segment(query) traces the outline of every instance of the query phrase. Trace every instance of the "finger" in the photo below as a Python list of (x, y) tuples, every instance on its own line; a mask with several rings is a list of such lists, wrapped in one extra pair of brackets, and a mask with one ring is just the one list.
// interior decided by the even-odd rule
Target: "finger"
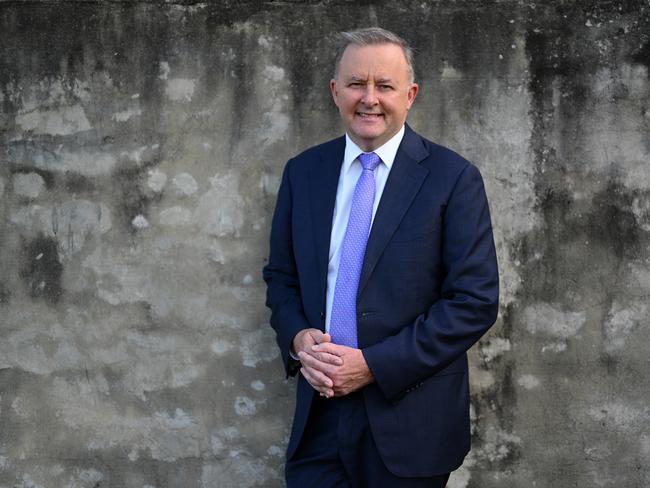
[(341, 388), (341, 387), (337, 388), (336, 385), (332, 390), (334, 398), (335, 397), (339, 397), (347, 395), (353, 391), (355, 391), (354, 390), (348, 387)]
[(331, 364), (336, 366), (340, 366), (343, 364), (343, 360), (338, 356), (330, 353), (324, 352), (309, 351), (308, 354), (319, 361), (324, 363)]
[(321, 339), (321, 343), (324, 342), (331, 342), (331, 335), (328, 333), (324, 333)]
[(321, 361), (312, 354), (305, 354), (301, 361), (303, 365), (308, 366), (325, 374), (326, 376), (331, 377), (337, 373), (338, 368), (340, 368), (343, 366), (334, 364)]
[(321, 387), (318, 389), (320, 396), (327, 398), (333, 398), (335, 394), (333, 388)]
[(303, 367), (299, 370), (303, 376), (312, 387), (316, 390), (322, 392), (324, 389), (324, 387), (318, 384), (314, 378), (312, 377), (310, 372), (307, 368)]
[(301, 342), (301, 350), (310, 350), (313, 346), (317, 344), (313, 339), (311, 335), (312, 334), (306, 334)]
[(345, 355), (350, 348), (329, 342), (322, 342), (311, 347), (311, 351), (316, 352), (325, 352), (333, 355), (340, 356), (338, 357)]
[[(343, 365), (343, 360), (340, 356), (332, 354), (327, 352), (322, 352), (314, 351), (310, 348), (301, 352), (308, 356), (310, 356), (319, 361), (323, 363), (331, 364), (337, 366)], [(300, 354), (297, 355), (300, 357)]]
[(326, 375), (320, 371), (316, 369), (312, 368), (307, 365), (303, 365), (301, 369), (303, 372), (303, 376), (309, 381), (312, 386), (332, 388), (333, 386), (333, 381)]
[(298, 352), (302, 350), (309, 350), (311, 346), (315, 345), (316, 343), (313, 338), (311, 334), (311, 329), (306, 329), (298, 333), (298, 334), (294, 340), (294, 350)]
[(334, 394), (333, 390), (320, 386), (310, 383), (306, 376), (305, 377), (305, 378), (313, 389), (318, 392), (320, 396), (329, 398), (333, 396)]
[(323, 373), (325, 375), (330, 375), (335, 373), (338, 366), (333, 364), (321, 361), (312, 354), (309, 354), (301, 351), (298, 356), (302, 364)]
[(333, 398), (334, 396), (335, 395), (333, 390), (331, 389), (324, 389), (321, 393), (324, 397), (329, 398)]
[(310, 332), (311, 339), (317, 344), (323, 341), (324, 334), (321, 330), (317, 329), (311, 329)]

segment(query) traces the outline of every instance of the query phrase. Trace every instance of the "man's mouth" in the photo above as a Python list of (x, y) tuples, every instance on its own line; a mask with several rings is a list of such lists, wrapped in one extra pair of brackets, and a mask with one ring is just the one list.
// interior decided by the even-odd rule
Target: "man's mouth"
[(384, 115), (380, 113), (369, 113), (357, 112), (357, 115), (363, 118), (367, 118), (369, 119), (382, 117)]

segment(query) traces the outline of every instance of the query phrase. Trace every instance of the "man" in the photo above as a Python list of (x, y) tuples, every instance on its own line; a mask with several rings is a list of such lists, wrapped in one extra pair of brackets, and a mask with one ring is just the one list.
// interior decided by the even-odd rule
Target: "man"
[(345, 136), (312, 148), (289, 161), (284, 171), (272, 225), (269, 262), (264, 271), (271, 317), (288, 375), (299, 373), (296, 410), (287, 453), (287, 486), (445, 487), (450, 472), (460, 466), (470, 447), (468, 373), (466, 352), (496, 320), (498, 300), (498, 276), (489, 212), (481, 176), (474, 166), (456, 154), (421, 137), (404, 124), (417, 94), (411, 51), (403, 39), (384, 29), (370, 28), (341, 34), (341, 44), (330, 89), (346, 130)]

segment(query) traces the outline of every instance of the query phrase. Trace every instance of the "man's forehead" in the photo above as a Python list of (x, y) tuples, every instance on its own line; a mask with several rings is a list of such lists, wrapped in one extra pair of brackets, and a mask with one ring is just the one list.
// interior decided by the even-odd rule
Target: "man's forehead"
[(362, 50), (365, 55), (376, 57), (377, 56), (389, 56), (402, 58), (406, 63), (406, 59), (403, 50), (399, 45), (392, 43), (377, 43), (373, 44), (367, 44), (363, 45), (353, 44), (348, 45), (343, 52), (342, 58), (359, 55)]
[(341, 71), (345, 72), (345, 78), (356, 77), (364, 80), (370, 76), (376, 79), (393, 79), (400, 76), (397, 71), (408, 70), (406, 59), (401, 49), (398, 45), (387, 43), (382, 44), (358, 45), (351, 45), (347, 47), (343, 54), (340, 65)]

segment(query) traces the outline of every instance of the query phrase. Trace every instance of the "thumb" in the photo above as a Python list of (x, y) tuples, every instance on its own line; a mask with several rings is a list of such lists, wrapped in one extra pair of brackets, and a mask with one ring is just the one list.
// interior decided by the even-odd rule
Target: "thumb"
[(320, 342), (330, 342), (332, 341), (331, 336), (329, 333), (324, 333)]
[(313, 328), (315, 329), (310, 329), (310, 335), (315, 344), (319, 344), (319, 343), (323, 342), (323, 338), (325, 334), (324, 334), (321, 330)]

